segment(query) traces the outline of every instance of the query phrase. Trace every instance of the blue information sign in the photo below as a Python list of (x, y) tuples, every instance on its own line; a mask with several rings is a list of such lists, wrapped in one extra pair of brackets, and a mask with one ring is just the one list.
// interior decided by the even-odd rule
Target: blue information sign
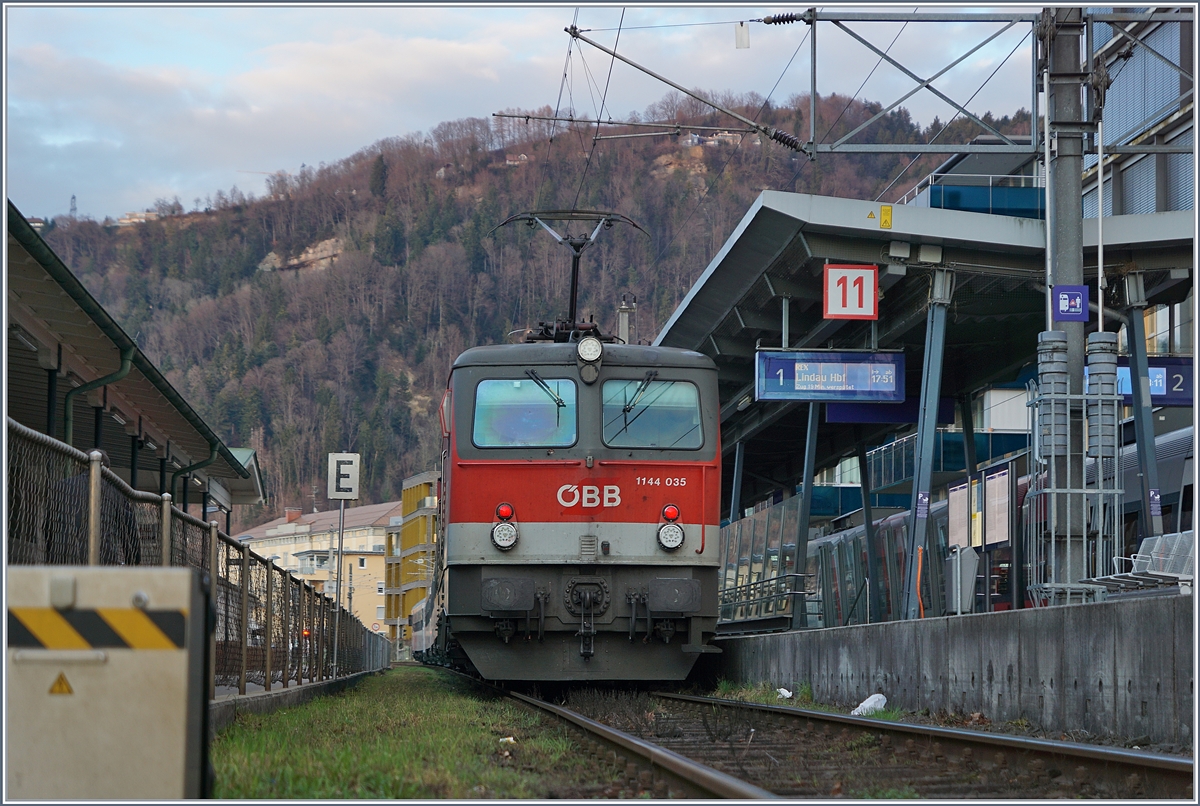
[[(1193, 363), (1190, 358), (1150, 356), (1149, 360), (1148, 373), (1151, 406), (1178, 407), (1193, 407)], [(1132, 405), (1131, 375), (1127, 357), (1122, 356), (1118, 358), (1117, 379), (1117, 392), (1123, 396), (1126, 405)], [(1085, 384), (1088, 374), (1086, 366), (1084, 370)]]
[(1062, 321), (1085, 322), (1089, 321), (1089, 288), (1085, 285), (1055, 285), (1054, 290), (1054, 298), (1053, 317), (1054, 321)]
[(902, 402), (905, 398), (905, 369), (903, 353), (811, 352), (759, 351), (756, 360), (756, 400)]

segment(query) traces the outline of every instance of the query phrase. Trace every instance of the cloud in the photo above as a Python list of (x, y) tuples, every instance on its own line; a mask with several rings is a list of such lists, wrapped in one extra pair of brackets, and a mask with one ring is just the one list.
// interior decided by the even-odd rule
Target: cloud
[[(29, 216), (64, 213), (72, 193), (79, 197), (80, 212), (101, 218), (151, 206), (156, 198), (178, 195), (186, 204), (232, 185), (262, 193), (262, 177), (238, 171), (273, 171), (339, 160), (382, 138), (430, 130), (439, 123), (511, 108), (536, 108), (560, 100), (564, 107), (595, 116), (603, 95), (610, 114), (619, 117), (661, 98), (670, 88), (562, 32), (577, 12), (568, 8), (251, 8), (9, 8), (7, 182), (9, 195)], [(687, 87), (766, 95), (778, 80), (777, 103), (808, 89), (808, 50), (804, 25), (751, 27), (751, 50), (735, 50), (732, 22), (749, 16), (750, 8), (627, 8), (619, 52)], [(980, 27), (909, 25), (892, 52), (917, 75), (930, 75), (987, 33)], [(822, 94), (855, 92), (879, 58), (829, 25), (820, 27), (819, 89)], [(939, 89), (965, 102), (1028, 27), (1008, 33), (937, 81)], [(1007, 65), (970, 108), (1004, 113), (1028, 104), (1028, 60)], [(860, 96), (888, 103), (914, 87), (913, 81), (885, 63), (875, 71)], [(613, 45), (621, 9), (584, 7), (578, 11), (579, 24), (598, 43)], [(923, 91), (904, 104), (921, 122), (954, 114), (946, 104)], [(852, 26), (883, 49), (901, 27), (893, 22)], [(683, 22), (716, 24), (642, 28)], [(562, 85), (568, 44), (572, 54)], [(781, 82), (784, 65), (796, 58)]]

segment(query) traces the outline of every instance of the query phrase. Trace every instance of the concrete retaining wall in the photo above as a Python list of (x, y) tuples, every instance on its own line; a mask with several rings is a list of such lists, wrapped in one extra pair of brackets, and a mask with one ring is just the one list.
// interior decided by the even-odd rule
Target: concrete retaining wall
[(265, 692), (249, 693), (241, 696), (231, 695), (209, 703), (209, 737), (210, 741), (220, 732), (233, 723), (238, 712), (257, 713), (269, 713), (279, 709), (304, 703), (316, 697), (340, 692), (356, 685), (369, 676), (378, 672), (368, 671), (329, 680)]
[(980, 712), (995, 723), (1023, 719), (1052, 731), (1079, 730), (1128, 738), (1147, 736), (1154, 742), (1191, 742), (1193, 725), (1193, 596), (1173, 596), (1090, 604), (720, 639), (722, 674), (734, 682), (753, 684), (765, 682), (794, 689), (804, 682), (811, 685), (816, 702), (853, 706), (875, 692), (886, 694), (889, 705), (911, 710)]

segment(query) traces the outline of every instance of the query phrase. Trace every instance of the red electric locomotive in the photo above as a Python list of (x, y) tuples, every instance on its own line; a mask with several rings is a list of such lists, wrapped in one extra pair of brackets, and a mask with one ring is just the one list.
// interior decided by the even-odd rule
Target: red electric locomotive
[(424, 617), (435, 636), (425, 658), (439, 658), (494, 680), (677, 680), (686, 677), (700, 653), (720, 651), (708, 645), (717, 623), (720, 452), (716, 365), (706, 356), (694, 351), (618, 343), (591, 325), (560, 325), (527, 343), (470, 348), (455, 360), (441, 408), (444, 440), (442, 513), (435, 585)]

